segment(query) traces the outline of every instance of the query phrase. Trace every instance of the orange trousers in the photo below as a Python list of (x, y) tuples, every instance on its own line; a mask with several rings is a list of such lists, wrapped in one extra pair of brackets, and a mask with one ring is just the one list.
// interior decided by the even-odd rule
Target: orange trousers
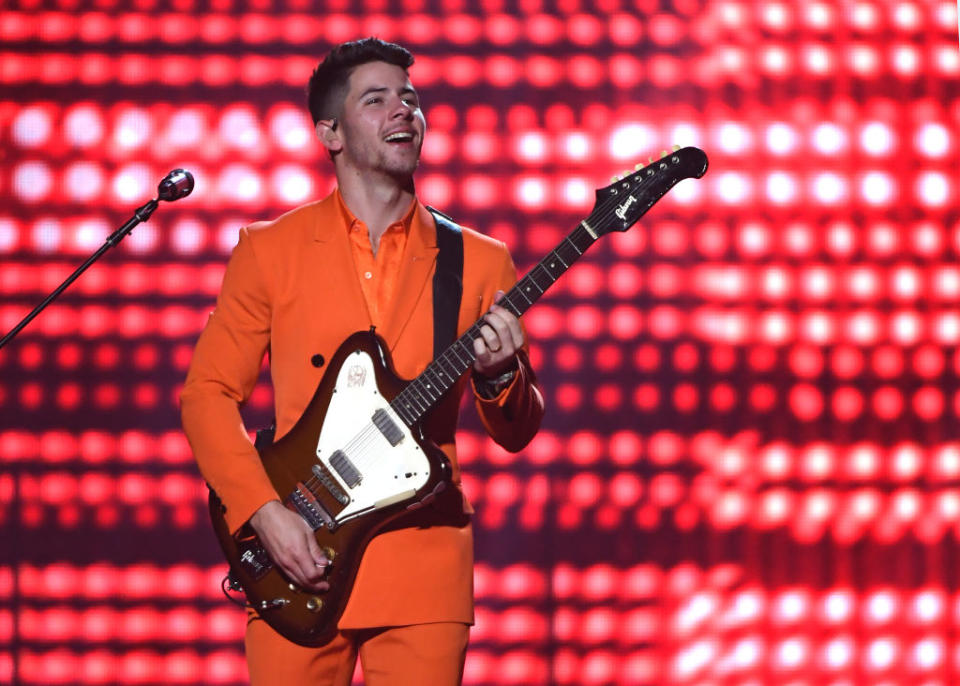
[(359, 654), (365, 686), (456, 686), (461, 684), (469, 630), (468, 624), (444, 622), (385, 628), (342, 631), (328, 645), (318, 648), (303, 647), (284, 639), (258, 617), (248, 623), (245, 640), (247, 660), (252, 686), (350, 686)]

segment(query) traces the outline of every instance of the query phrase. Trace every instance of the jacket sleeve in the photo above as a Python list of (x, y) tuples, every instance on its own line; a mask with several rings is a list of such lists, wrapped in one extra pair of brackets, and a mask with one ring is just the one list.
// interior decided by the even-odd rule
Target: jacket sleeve
[[(508, 451), (517, 452), (523, 449), (532, 439), (539, 429), (545, 409), (543, 395), (529, 361), (527, 351), (526, 332), (524, 332), (525, 340), (524, 349), (517, 353), (518, 370), (509, 384), (496, 397), (488, 399), (479, 393), (472, 375), (470, 381), (477, 410), (484, 426), (492, 439)], [(499, 290), (506, 292), (517, 282), (516, 270), (504, 245), (504, 258), (498, 276), (492, 285), (492, 294)], [(490, 303), (486, 304), (485, 311), (493, 301), (491, 294)]]
[(278, 497), (266, 474), (244, 426), (239, 408), (249, 397), (256, 383), (265, 351), (269, 345), (271, 313), (270, 301), (247, 229), (243, 229), (227, 266), (217, 304), (198, 340), (181, 398), (182, 425), (203, 476), (217, 494), (226, 508), (225, 519), (231, 531), (238, 530), (262, 504)]

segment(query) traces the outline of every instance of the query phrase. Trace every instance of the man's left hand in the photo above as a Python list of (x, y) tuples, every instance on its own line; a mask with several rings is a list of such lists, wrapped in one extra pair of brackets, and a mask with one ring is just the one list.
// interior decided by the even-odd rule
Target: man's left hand
[(503, 291), (498, 291), (495, 302), (483, 318), (484, 322), (480, 327), (481, 337), (474, 340), (474, 351), (476, 358), (474, 368), (476, 372), (488, 378), (497, 377), (515, 365), (515, 355), (524, 345), (524, 334), (518, 318), (505, 308), (497, 304), (503, 297)]

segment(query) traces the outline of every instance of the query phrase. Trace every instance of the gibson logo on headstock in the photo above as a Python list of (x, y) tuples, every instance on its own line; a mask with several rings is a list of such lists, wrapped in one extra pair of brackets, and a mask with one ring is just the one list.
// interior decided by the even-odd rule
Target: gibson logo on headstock
[(626, 213), (630, 206), (637, 201), (635, 197), (631, 195), (623, 204), (619, 205), (615, 211), (615, 215), (620, 219), (626, 221)]

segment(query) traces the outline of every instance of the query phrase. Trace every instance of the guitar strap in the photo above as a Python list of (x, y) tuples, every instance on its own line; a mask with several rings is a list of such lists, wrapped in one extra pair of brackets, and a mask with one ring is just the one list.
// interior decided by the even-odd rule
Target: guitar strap
[(457, 328), (463, 289), (463, 268), (464, 258), (462, 228), (448, 216), (432, 207), (426, 206), (435, 219), (438, 250), (436, 267), (433, 282), (434, 342), (433, 358), (436, 359), (457, 337)]
[[(463, 288), (463, 264), (464, 260), (462, 228), (452, 219), (435, 208), (427, 206), (435, 220), (438, 250), (437, 263), (433, 281), (434, 325), (434, 358), (438, 357), (457, 337), (457, 328)], [(261, 429), (256, 432), (255, 446), (259, 449), (267, 448), (273, 442), (275, 427), (275, 419), (268, 428)]]

